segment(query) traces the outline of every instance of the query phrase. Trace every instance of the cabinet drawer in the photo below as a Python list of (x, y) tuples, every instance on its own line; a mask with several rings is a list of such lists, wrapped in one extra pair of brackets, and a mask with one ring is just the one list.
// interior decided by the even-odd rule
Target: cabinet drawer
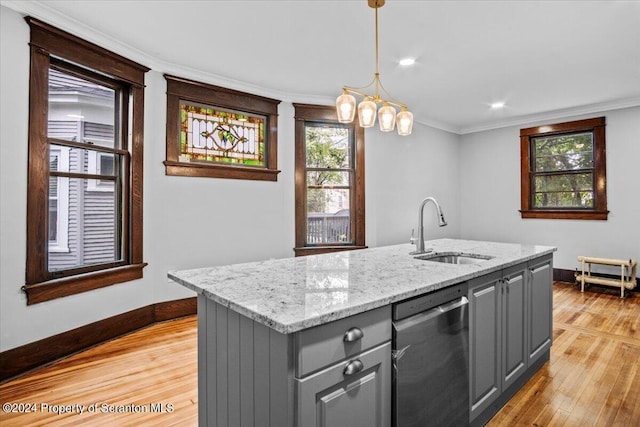
[[(391, 306), (380, 307), (380, 308), (298, 332), (295, 338), (295, 349), (297, 362), (296, 367), (296, 377), (300, 378), (333, 363), (354, 355), (391, 339)], [(351, 341), (345, 340), (345, 334), (351, 330)]]

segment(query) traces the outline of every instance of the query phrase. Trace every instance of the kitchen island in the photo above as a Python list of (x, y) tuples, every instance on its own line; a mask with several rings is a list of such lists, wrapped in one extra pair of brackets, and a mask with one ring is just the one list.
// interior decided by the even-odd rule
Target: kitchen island
[[(551, 341), (551, 259), (554, 247), (446, 239), (425, 242), (425, 247), (435, 252), (454, 252), (484, 255), (491, 258), (470, 264), (451, 264), (421, 260), (409, 254), (415, 247), (407, 244), (319, 255), (169, 272), (168, 277), (198, 293), (198, 313), (199, 413), (200, 425), (299, 426), (335, 425), (349, 419), (350, 425), (389, 426), (391, 417), (391, 307), (395, 303), (464, 282), (469, 282), (471, 360), (471, 415), (474, 421), (485, 418), (510, 390), (548, 358)], [(512, 351), (503, 354), (504, 341), (519, 335), (507, 330), (504, 317), (520, 312), (522, 328), (519, 332), (522, 357), (521, 363), (515, 363), (518, 373), (516, 382), (509, 367)], [(519, 311), (500, 296), (513, 273), (521, 278), (519, 292), (522, 304)], [(485, 348), (474, 349), (474, 341)], [(488, 340), (494, 348), (485, 347)]]

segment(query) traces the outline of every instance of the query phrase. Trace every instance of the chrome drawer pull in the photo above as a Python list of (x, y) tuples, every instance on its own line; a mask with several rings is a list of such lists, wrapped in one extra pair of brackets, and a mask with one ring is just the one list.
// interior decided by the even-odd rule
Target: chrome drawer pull
[(364, 367), (363, 363), (358, 359), (351, 361), (346, 365), (346, 366), (343, 372), (344, 376), (352, 375), (361, 371)]
[(363, 331), (359, 328), (357, 327), (353, 327), (351, 328), (345, 332), (343, 339), (344, 342), (353, 342), (358, 340), (362, 338), (364, 335)]

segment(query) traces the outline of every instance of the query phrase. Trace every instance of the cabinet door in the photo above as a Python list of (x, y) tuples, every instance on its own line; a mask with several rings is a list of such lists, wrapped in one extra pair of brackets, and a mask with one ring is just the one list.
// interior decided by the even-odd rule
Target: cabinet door
[(500, 295), (501, 273), (497, 272), (492, 274), (474, 279), (469, 282), (469, 302), (470, 318), (469, 322), (470, 336), (470, 410), (472, 419), (492, 403), (500, 394), (501, 339), (500, 334)]
[[(381, 345), (347, 360), (333, 365), (303, 379), (296, 380), (298, 404), (298, 426), (303, 427), (389, 427), (391, 423), (391, 371), (391, 342)], [(351, 374), (346, 373), (348, 368), (358, 371)]]
[(529, 303), (529, 335), (528, 350), (529, 364), (531, 364), (546, 352), (551, 347), (552, 341), (552, 263), (551, 259), (547, 259), (540, 263), (530, 264)]
[(527, 364), (526, 343), (525, 334), (526, 330), (525, 326), (526, 318), (525, 279), (526, 265), (505, 271), (502, 289), (502, 337), (503, 351), (502, 391), (507, 388), (526, 370)]

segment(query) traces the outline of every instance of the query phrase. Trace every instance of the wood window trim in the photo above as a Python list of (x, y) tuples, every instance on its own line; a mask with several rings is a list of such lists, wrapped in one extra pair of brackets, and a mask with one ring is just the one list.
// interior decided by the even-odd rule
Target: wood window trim
[[(606, 140), (605, 135), (606, 117), (588, 119), (520, 129), (521, 175), (521, 207), (520, 212), (522, 218), (555, 219), (604, 220), (608, 218), (606, 187)], [(593, 209), (539, 209), (533, 208), (531, 199), (530, 142), (533, 137), (557, 135), (592, 130), (594, 147), (594, 187), (595, 205)]]
[(306, 203), (305, 170), (306, 163), (305, 152), (305, 127), (307, 121), (338, 123), (335, 107), (307, 104), (294, 103), (295, 113), (295, 244), (294, 251), (296, 256), (300, 256), (366, 248), (365, 241), (365, 198), (364, 129), (355, 122), (349, 125), (350, 131), (355, 133), (355, 137), (354, 206), (353, 213), (354, 231), (353, 242), (345, 245), (330, 244), (310, 246), (306, 244)]
[[(280, 172), (277, 168), (277, 130), (278, 106), (281, 101), (169, 75), (164, 75), (167, 83), (166, 155), (164, 163), (166, 175), (200, 177), (277, 181), (277, 177)], [(236, 165), (188, 163), (178, 161), (180, 101), (187, 101), (224, 108), (262, 115), (267, 117), (266, 130), (267, 137), (266, 158), (266, 168)]]
[[(26, 293), (28, 305), (141, 278), (143, 269), (147, 264), (143, 262), (142, 234), (143, 230), (143, 144), (144, 112), (144, 77), (149, 68), (139, 64), (27, 15), (25, 19), (30, 27), (30, 73), (28, 167), (27, 220), (27, 244), (25, 284), (21, 289)], [(128, 244), (127, 259), (115, 266), (111, 264), (86, 272), (61, 278), (53, 278), (47, 267), (49, 154), (47, 133), (48, 111), (48, 71), (53, 56), (104, 74), (129, 85), (128, 96), (132, 99), (130, 117), (131, 136), (125, 144), (130, 153), (128, 201), (124, 214), (129, 223), (124, 235)]]

